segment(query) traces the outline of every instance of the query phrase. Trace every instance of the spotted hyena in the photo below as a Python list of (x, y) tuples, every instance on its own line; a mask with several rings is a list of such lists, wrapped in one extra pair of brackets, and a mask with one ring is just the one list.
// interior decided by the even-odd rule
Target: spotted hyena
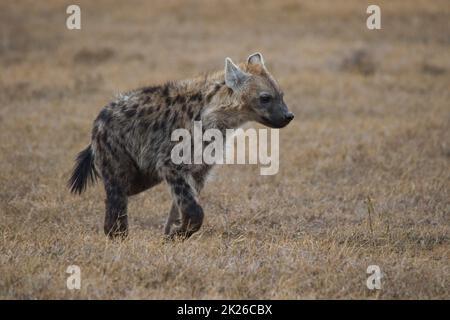
[(170, 187), (173, 201), (165, 227), (165, 234), (171, 238), (178, 236), (183, 238), (188, 237), (198, 230), (202, 225), (204, 214), (197, 197), (211, 168), (210, 164), (174, 164), (171, 159), (171, 150), (177, 142), (171, 141), (171, 132), (181, 128), (193, 131), (194, 121), (201, 121), (204, 130), (214, 128), (225, 134), (226, 129), (237, 128), (250, 121), (255, 121), (273, 128), (281, 128), (287, 125), (294, 117), (283, 101), (283, 93), (277, 83), (267, 70), (261, 54), (257, 53), (248, 57), (247, 61), (237, 66), (228, 57), (225, 61), (225, 70), (188, 80), (169, 82), (163, 85), (146, 87), (123, 94), (103, 108), (94, 122), (90, 145), (79, 153), (69, 184), (71, 192), (81, 194), (85, 189), (88, 181), (94, 182), (99, 176), (103, 181), (106, 193), (106, 208), (104, 231), (109, 237), (124, 236), (128, 235), (127, 201), (129, 196), (137, 194), (158, 184), (164, 180)]

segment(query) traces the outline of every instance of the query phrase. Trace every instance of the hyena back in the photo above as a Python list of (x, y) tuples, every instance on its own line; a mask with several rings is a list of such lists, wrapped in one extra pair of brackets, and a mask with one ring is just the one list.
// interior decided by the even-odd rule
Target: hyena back
[(283, 94), (276, 82), (266, 69), (261, 54), (257, 53), (250, 56), (246, 62), (237, 66), (227, 57), (224, 71), (188, 80), (172, 82), (159, 86), (146, 87), (126, 93), (104, 107), (94, 122), (92, 133), (91, 144), (79, 154), (69, 184), (71, 192), (81, 194), (85, 189), (89, 181), (94, 182), (99, 176), (103, 181), (106, 194), (106, 209), (104, 231), (109, 237), (124, 237), (128, 235), (127, 198), (148, 189), (165, 180), (170, 187), (173, 201), (165, 227), (165, 234), (171, 238), (178, 236), (185, 238), (198, 231), (202, 224), (204, 215), (203, 210), (198, 201), (197, 195), (203, 187), (211, 165), (203, 164), (174, 164), (171, 159), (171, 150), (177, 142), (171, 141), (171, 133), (176, 129), (183, 128), (193, 132), (194, 121), (202, 121), (203, 130), (213, 128), (218, 129), (225, 133), (226, 129), (238, 128), (248, 121), (255, 121), (273, 128), (285, 127), (294, 117), (283, 101)]

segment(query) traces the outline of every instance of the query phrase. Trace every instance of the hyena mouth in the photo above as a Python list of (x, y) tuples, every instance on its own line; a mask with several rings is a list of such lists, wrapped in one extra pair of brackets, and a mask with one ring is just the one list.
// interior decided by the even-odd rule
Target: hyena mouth
[(291, 120), (290, 119), (277, 122), (274, 122), (264, 116), (262, 116), (260, 121), (262, 124), (271, 128), (278, 129), (282, 128), (286, 126), (290, 123)]

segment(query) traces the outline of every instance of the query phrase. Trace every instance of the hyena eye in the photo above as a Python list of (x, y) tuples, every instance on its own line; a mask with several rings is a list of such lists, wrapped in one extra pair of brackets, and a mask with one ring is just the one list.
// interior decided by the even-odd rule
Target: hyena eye
[(260, 101), (262, 104), (266, 104), (272, 101), (272, 96), (270, 94), (264, 93), (260, 95)]

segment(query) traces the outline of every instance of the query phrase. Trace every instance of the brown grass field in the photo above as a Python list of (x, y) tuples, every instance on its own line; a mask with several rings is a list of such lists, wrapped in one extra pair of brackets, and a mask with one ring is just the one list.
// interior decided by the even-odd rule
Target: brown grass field
[[(382, 31), (366, 29), (367, 1), (81, 1), (82, 29), (69, 31), (65, 26), (66, 8), (72, 1), (16, 1), (0, 2), (0, 299), (303, 299), (450, 299), (450, 7), (448, 1), (376, 1), (382, 12)], [(257, 165), (218, 166), (200, 198), (206, 214), (202, 230), (185, 242), (163, 243), (163, 226), (171, 201), (167, 188), (164, 184), (130, 199), (130, 237), (122, 242), (111, 242), (103, 235), (104, 197), (103, 185), (97, 184), (80, 197), (69, 194), (66, 184), (76, 153), (89, 143), (92, 122), (100, 109), (118, 93), (146, 85), (188, 77), (222, 68), (226, 56), (239, 61), (256, 51), (263, 52), (266, 63), (285, 91), (285, 99), (297, 118), (280, 133), (280, 172), (273, 176), (261, 176)], [(381, 290), (369, 290), (366, 285), (368, 265), (378, 265), (383, 273)], [(81, 269), (81, 290), (66, 289), (67, 266), (78, 265)]]

